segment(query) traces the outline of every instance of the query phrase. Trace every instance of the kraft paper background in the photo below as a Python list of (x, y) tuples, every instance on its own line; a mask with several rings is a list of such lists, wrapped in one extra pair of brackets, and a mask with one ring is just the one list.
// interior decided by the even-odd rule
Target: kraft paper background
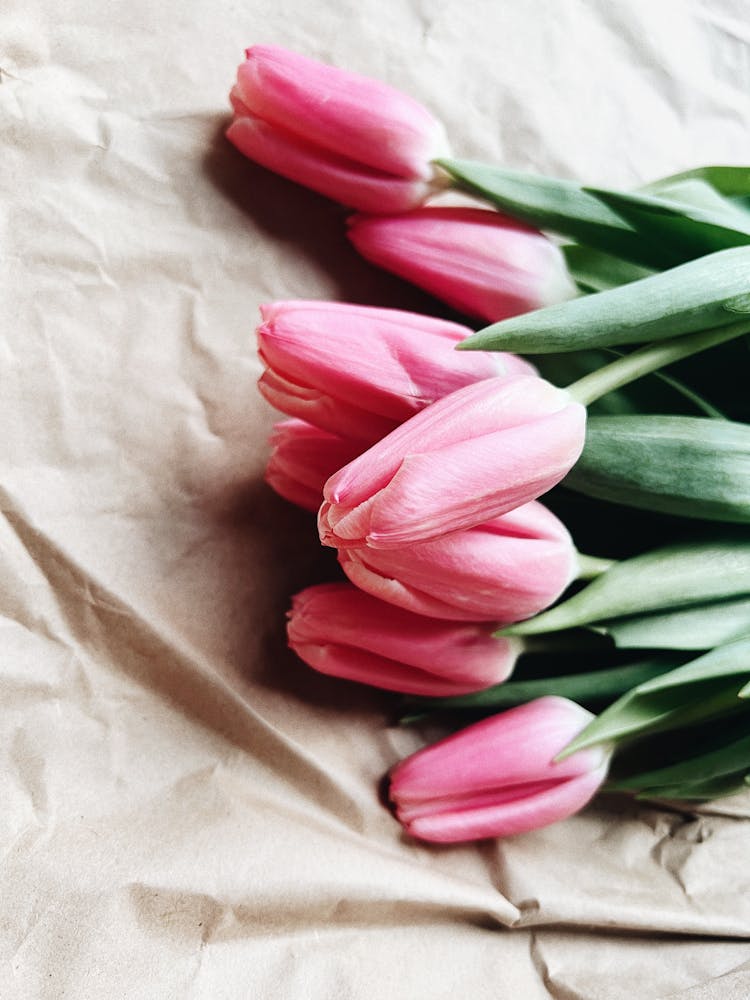
[(696, 812), (604, 799), (570, 822), (505, 842), (435, 850), (407, 840), (377, 796), (381, 775), (425, 736), (393, 727), (391, 697), (314, 675), (284, 649), (283, 618), (290, 593), (330, 571), (309, 517), (272, 495), (261, 479), (273, 413), (257, 394), (253, 332), (261, 302), (278, 298), (330, 298), (433, 310), (435, 303), (360, 261), (343, 238), (346, 211), (245, 161), (222, 137), (230, 85), (246, 44), (279, 43), (387, 81), (417, 96), (445, 121), (456, 153), (611, 185), (631, 185), (704, 162), (750, 163), (750, 25), (747, 2), (670, 0), (336, 0), (312, 5), (299, 0), (5, 1), (0, 8), (0, 373), (0, 995), (21, 1000), (306, 998), (332, 1000), (470, 997), (474, 1000), (739, 1000), (750, 995), (750, 801), (740, 796)]

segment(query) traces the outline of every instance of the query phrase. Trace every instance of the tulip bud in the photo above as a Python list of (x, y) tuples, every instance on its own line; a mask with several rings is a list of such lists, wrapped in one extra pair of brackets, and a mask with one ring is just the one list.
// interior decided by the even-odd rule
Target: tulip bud
[(370, 212), (399, 212), (419, 204), (431, 193), (436, 182), (431, 161), (446, 151), (447, 143), (442, 125), (417, 101), (380, 82), (318, 62), (279, 47), (257, 45), (248, 49), (230, 97), (235, 116), (226, 136), (245, 155), (269, 169), (351, 207)]
[(544, 494), (564, 477), (582, 452), (587, 411), (566, 392), (535, 376), (486, 379), (453, 392), (407, 421), (338, 472), (326, 484), (318, 520), (322, 543), (346, 549), (367, 545), (376, 548), (395, 548), (487, 522)]
[(322, 490), (327, 479), (336, 471), (359, 454), (362, 449), (358, 443), (331, 433), (296, 419), (291, 419), (275, 424), (269, 441), (272, 451), (265, 472), (265, 481), (281, 496), (293, 503), (312, 512), (317, 512), (322, 502)]
[(493, 623), (457, 623), (422, 617), (384, 603), (346, 583), (314, 585), (296, 595), (289, 615), (288, 630), (289, 646), (309, 665), (323, 673), (409, 694), (439, 697), (471, 692), (502, 682), (512, 671), (520, 646), (509, 641), (492, 638)]
[(384, 216), (355, 216), (350, 220), (349, 239), (365, 258), (419, 286), (464, 313), (491, 321), (501, 320), (574, 297), (576, 290), (560, 250), (540, 232), (491, 210), (456, 207), (424, 207), (404, 214)]
[(576, 575), (577, 559), (570, 535), (559, 519), (539, 503), (532, 502), (485, 524), (399, 549), (374, 549), (367, 547), (339, 550), (339, 562), (352, 583), (380, 599), (422, 615), (458, 621), (492, 620), (505, 624), (528, 618), (552, 604)]
[(483, 720), (415, 754), (398, 764), (391, 774), (390, 795), (399, 820), (413, 837), (428, 841), (447, 843), (513, 835), (541, 828), (569, 816), (586, 806), (606, 777), (611, 749), (600, 747), (583, 750), (556, 763), (555, 757), (594, 717), (578, 705), (561, 697), (547, 696)]
[(470, 329), (448, 321), (398, 310), (328, 302), (290, 301), (261, 306), (263, 321), (257, 332), (259, 356), (267, 368), (259, 382), (260, 393), (277, 409), (344, 436), (362, 441), (362, 448), (375, 442), (430, 403), (467, 384), (500, 374), (533, 374), (533, 367), (513, 354), (455, 351), (456, 344), (472, 333)]

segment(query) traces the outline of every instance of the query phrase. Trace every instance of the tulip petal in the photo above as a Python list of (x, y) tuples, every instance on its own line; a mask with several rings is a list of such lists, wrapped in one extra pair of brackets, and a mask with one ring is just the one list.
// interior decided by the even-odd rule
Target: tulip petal
[(517, 428), (510, 428), (472, 441), (470, 455), (463, 442), (425, 455), (407, 456), (387, 488), (375, 496), (370, 510), (366, 543), (375, 548), (388, 548), (433, 537), (440, 533), (460, 530), (500, 515), (545, 493), (563, 479), (581, 453), (585, 430), (585, 408), (573, 404), (564, 410)]
[(429, 206), (415, 209), (407, 214), (356, 216), (349, 220), (348, 237), (360, 253), (371, 262), (412, 282), (465, 313), (489, 320), (505, 319), (571, 298), (577, 293), (559, 248), (539, 232), (526, 225), (485, 209)]
[(419, 614), (446, 619), (472, 621), (483, 619), (506, 623), (530, 617), (553, 603), (575, 576), (577, 562), (576, 554), (569, 535), (563, 524), (540, 504), (532, 503), (485, 524), (403, 548), (375, 549), (368, 546), (339, 550), (339, 561), (348, 577), (355, 585), (381, 599)]
[(340, 155), (312, 145), (301, 138), (257, 118), (242, 117), (237, 119), (227, 128), (226, 136), (243, 154), (266, 168), (348, 206), (371, 212), (386, 211), (401, 212), (420, 204), (432, 191), (427, 181), (396, 177), (359, 164)]
[(477, 683), (438, 677), (432, 673), (369, 653), (365, 650), (342, 646), (317, 646), (300, 644), (294, 650), (306, 663), (321, 673), (366, 684), (380, 688), (419, 696), (444, 697), (477, 691)]
[(295, 382), (268, 368), (257, 382), (261, 395), (277, 410), (333, 433), (345, 431), (348, 438), (360, 442), (361, 446), (355, 454), (361, 453), (373, 439), (387, 434), (399, 425), (396, 421), (334, 398), (313, 387)]
[[(468, 384), (506, 372), (530, 374), (527, 363), (513, 356), (471, 352), (456, 352), (454, 347), (472, 333), (467, 327), (402, 311), (338, 303), (279, 302), (260, 307), (264, 321), (257, 331), (259, 356), (275, 378), (316, 390), (326, 398), (343, 403), (336, 430), (351, 435), (346, 406), (352, 406), (363, 415), (367, 412), (391, 419), (390, 429), (436, 400)], [(382, 420), (374, 422), (370, 443), (387, 433)], [(335, 419), (335, 406), (330, 407), (331, 419)]]
[(384, 172), (405, 177), (430, 177), (428, 163), (448, 147), (441, 124), (418, 102), (381, 82), (312, 60), (279, 47), (256, 45), (247, 50), (247, 59), (238, 70), (237, 88), (242, 101), (256, 115), (282, 128), (295, 132), (305, 140)]
[(403, 760), (391, 773), (390, 796), (399, 819), (413, 836), (430, 841), (447, 843), (524, 833), (557, 821), (585, 806), (606, 777), (611, 748), (597, 747), (594, 753), (584, 750), (556, 763), (555, 756), (591, 721), (591, 714), (566, 698), (544, 697), (475, 724)]
[(476, 808), (442, 812), (427, 816), (421, 816), (406, 822), (407, 831), (418, 839), (438, 843), (452, 843), (515, 835), (539, 829), (566, 818), (584, 807), (597, 791), (606, 775), (607, 764), (603, 763), (599, 769), (545, 788), (530, 796)]
[(405, 802), (459, 795), (553, 778), (560, 780), (578, 775), (600, 765), (601, 753), (583, 751), (554, 764), (554, 758), (594, 717), (579, 705), (555, 696), (548, 696), (485, 719), (424, 749), (397, 765), (392, 774), (391, 787), (394, 799)]
[(335, 470), (350, 461), (362, 449), (356, 441), (333, 434), (300, 420), (292, 419), (276, 423), (269, 441), (272, 450), (264, 475), (265, 481), (282, 497), (312, 512), (317, 512), (322, 500), (322, 490), (325, 482)]
[[(321, 542), (349, 549), (364, 545), (386, 549), (426, 540), (445, 533), (470, 528), (531, 501), (561, 481), (579, 456), (584, 443), (586, 411), (580, 404), (570, 404), (563, 409), (517, 426), (479, 435), (422, 453), (407, 454), (393, 471), (390, 455), (399, 453), (393, 442), (401, 432), (438, 407), (440, 402), (415, 417), (333, 476), (324, 489), (325, 501), (319, 515)], [(339, 497), (364, 498), (360, 504), (330, 502)], [(365, 488), (372, 488), (372, 496), (366, 497)], [(462, 391), (446, 398), (451, 400)]]
[(396, 473), (405, 456), (428, 452), (460, 442), (471, 451), (477, 438), (507, 428), (521, 426), (545, 413), (553, 413), (572, 406), (584, 410), (564, 391), (539, 378), (530, 376), (513, 376), (486, 379), (458, 390), (434, 403), (402, 425), (333, 477), (326, 487), (325, 496), (328, 501), (354, 507), (366, 500)]
[(289, 645), (306, 663), (322, 672), (394, 690), (437, 697), (475, 691), (505, 679), (511, 671), (519, 650), (515, 643), (494, 639), (492, 623), (457, 624), (429, 619), (389, 606), (345, 583), (333, 583), (310, 587), (295, 596), (288, 622)]

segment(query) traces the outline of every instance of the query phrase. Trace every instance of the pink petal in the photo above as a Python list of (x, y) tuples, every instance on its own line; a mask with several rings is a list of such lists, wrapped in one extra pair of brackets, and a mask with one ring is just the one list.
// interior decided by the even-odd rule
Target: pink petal
[(237, 85), (242, 101), (256, 115), (326, 149), (384, 172), (407, 177), (430, 178), (429, 161), (446, 152), (447, 145), (441, 124), (418, 102), (381, 82), (309, 59), (299, 54), (278, 47), (257, 45), (247, 50), (247, 61), (239, 67)]
[(422, 202), (430, 193), (431, 187), (426, 181), (398, 178), (361, 165), (338, 154), (319, 148), (292, 134), (256, 118), (241, 117), (236, 119), (227, 130), (227, 138), (246, 156), (270, 170), (346, 205), (368, 211), (404, 211)]
[(482, 807), (461, 809), (422, 816), (405, 822), (408, 832), (416, 838), (436, 843), (452, 843), (515, 835), (539, 829), (566, 818), (583, 808), (591, 800), (606, 776), (608, 761), (604, 761), (598, 769), (550, 786), (529, 796)]
[(468, 314), (495, 321), (575, 296), (575, 288), (569, 276), (560, 249), (539, 232), (490, 210), (481, 209), (427, 206), (399, 215), (356, 216), (350, 220), (349, 238), (361, 254), (373, 263), (397, 274)]

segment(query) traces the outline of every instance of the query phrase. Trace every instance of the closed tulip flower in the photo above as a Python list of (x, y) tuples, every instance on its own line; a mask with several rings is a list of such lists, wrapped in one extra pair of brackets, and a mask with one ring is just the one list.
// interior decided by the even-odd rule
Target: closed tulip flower
[(464, 313), (491, 321), (497, 321), (571, 298), (577, 293), (560, 250), (540, 232), (491, 210), (459, 207), (424, 207), (404, 214), (376, 216), (355, 216), (350, 220), (349, 239), (365, 258), (419, 286)]
[(375, 442), (424, 407), (460, 387), (502, 373), (508, 374), (533, 373), (532, 365), (509, 353), (457, 352), (454, 347), (473, 331), (452, 322), (398, 310), (328, 302), (288, 301), (261, 306), (263, 322), (257, 332), (258, 351), (266, 369), (259, 382), (259, 390), (272, 405), (283, 412), (363, 443), (362, 448)]
[(576, 575), (577, 557), (570, 535), (559, 519), (539, 503), (532, 502), (485, 524), (399, 549), (374, 549), (367, 547), (339, 550), (339, 560), (349, 579), (360, 588), (381, 599), (419, 614), (458, 621), (492, 620), (506, 624), (528, 618), (552, 604)]
[(412, 694), (439, 697), (473, 692), (505, 680), (512, 671), (520, 646), (512, 641), (492, 638), (493, 623), (458, 623), (425, 618), (384, 603), (346, 583), (311, 586), (294, 597), (288, 623), (289, 645), (303, 661), (320, 672), (386, 689)]
[(390, 794), (398, 819), (412, 836), (426, 841), (447, 843), (513, 835), (541, 828), (572, 815), (586, 805), (606, 778), (611, 749), (600, 747), (580, 751), (555, 764), (555, 756), (594, 718), (588, 711), (565, 699), (551, 696), (542, 698), (481, 721), (418, 752), (397, 765), (391, 774)]
[(569, 394), (536, 376), (487, 379), (464, 387), (424, 409), (335, 474), (326, 484), (318, 522), (322, 543), (349, 550), (365, 545), (375, 548), (396, 548), (485, 523), (542, 495), (565, 476), (579, 456), (584, 443), (586, 412)]
[(264, 476), (266, 482), (281, 496), (293, 503), (312, 512), (317, 512), (322, 502), (322, 490), (327, 479), (336, 471), (359, 454), (362, 448), (358, 442), (330, 433), (296, 418), (276, 423), (270, 438), (271, 452)]
[(434, 171), (430, 161), (448, 151), (443, 127), (420, 103), (383, 83), (321, 63), (279, 47), (258, 45), (249, 48), (230, 96), (235, 115), (226, 137), (245, 155), (269, 169), (344, 204), (368, 212), (400, 212), (419, 204), (434, 190)]

